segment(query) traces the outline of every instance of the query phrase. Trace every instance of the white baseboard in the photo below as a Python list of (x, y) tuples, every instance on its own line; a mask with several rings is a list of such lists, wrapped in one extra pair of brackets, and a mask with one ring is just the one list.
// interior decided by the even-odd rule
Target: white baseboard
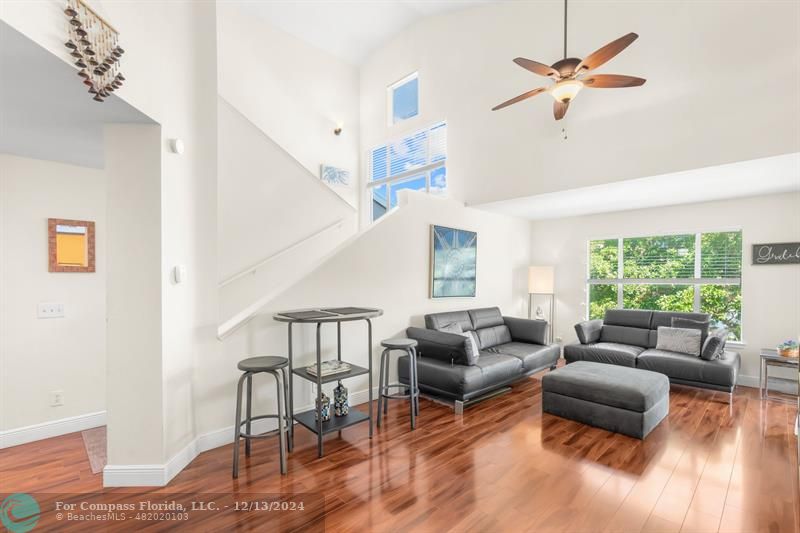
[(103, 487), (148, 487), (163, 486), (167, 484), (166, 475), (166, 465), (105, 465), (103, 472)]
[[(199, 436), (193, 440), (163, 465), (107, 465), (103, 472), (103, 487), (165, 486), (201, 453), (233, 443), (234, 437), (234, 426), (232, 425)], [(277, 430), (277, 419), (263, 419), (254, 422), (252, 432), (259, 433)], [(353, 406), (369, 402), (368, 389), (350, 394), (350, 402)], [(312, 404), (305, 406), (295, 406), (296, 412), (301, 412), (312, 408)], [(377, 386), (373, 391), (373, 400), (377, 398)]]
[(65, 418), (0, 432), (0, 449), (19, 445), (98, 427), (106, 424), (106, 411), (101, 411)]

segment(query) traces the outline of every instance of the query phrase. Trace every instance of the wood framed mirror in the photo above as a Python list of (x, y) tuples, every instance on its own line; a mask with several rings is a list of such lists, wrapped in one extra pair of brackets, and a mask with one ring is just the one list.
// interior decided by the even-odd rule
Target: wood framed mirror
[(91, 221), (84, 221), (50, 218), (48, 222), (49, 272), (95, 272), (95, 223)]

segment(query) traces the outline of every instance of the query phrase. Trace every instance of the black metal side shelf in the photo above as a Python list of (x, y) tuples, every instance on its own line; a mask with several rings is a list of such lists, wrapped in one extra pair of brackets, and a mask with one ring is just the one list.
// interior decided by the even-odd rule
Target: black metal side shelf
[[(328, 375), (321, 378), (321, 382), (323, 384), (350, 378), (362, 375), (369, 373), (369, 369), (348, 362), (350, 365), (350, 371)], [(292, 369), (292, 373), (314, 383), (318, 382), (317, 376), (309, 373), (306, 369), (306, 367), (297, 367)]]
[[(344, 428), (366, 421), (370, 420), (369, 415), (360, 411), (351, 408), (349, 412), (346, 416), (332, 416), (330, 420), (322, 422), (322, 434), (338, 431)], [(311, 410), (293, 415), (295, 420), (309, 430), (316, 434), (318, 433), (318, 423), (315, 417), (315, 410)]]
[[(338, 307), (294, 310), (277, 313), (272, 318), (277, 321), (287, 323), (288, 335), (288, 352), (290, 379), (288, 379), (288, 412), (294, 413), (293, 391), (295, 375), (317, 385), (317, 404), (319, 401), (323, 384), (363, 375), (368, 375), (368, 407), (365, 413), (351, 407), (347, 416), (333, 416), (330, 420), (322, 422), (316, 420), (315, 413), (320, 407), (293, 415), (293, 419), (317, 436), (318, 457), (323, 457), (323, 434), (335, 432), (362, 422), (367, 422), (369, 427), (369, 438), (373, 437), (372, 372), (372, 319), (383, 315), (382, 309), (359, 307)], [(342, 362), (342, 339), (341, 332), (343, 322), (365, 321), (367, 328), (366, 345), (367, 368), (349, 362), (350, 371), (324, 376), (311, 375), (304, 367), (295, 367), (293, 359), (293, 339), (292, 328), (293, 324), (308, 325), (316, 325), (316, 364), (318, 371), (322, 363), (321, 332), (323, 324), (336, 323), (336, 346), (337, 360)], [(294, 440), (294, 424), (290, 424), (288, 435), (288, 450), (292, 452)]]

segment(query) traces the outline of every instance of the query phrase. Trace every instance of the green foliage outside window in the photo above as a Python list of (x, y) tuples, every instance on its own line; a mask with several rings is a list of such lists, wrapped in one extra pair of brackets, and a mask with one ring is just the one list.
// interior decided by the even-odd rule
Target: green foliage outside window
[(672, 235), (659, 237), (627, 238), (623, 239), (624, 279), (655, 279), (688, 278), (694, 277), (695, 247), (695, 235)]
[[(695, 279), (695, 242), (698, 236), (693, 234), (630, 238), (622, 239), (623, 267), (622, 276), (618, 276), (618, 239), (590, 241), (589, 246), (589, 277), (602, 283), (589, 283), (589, 319), (602, 318), (606, 310), (618, 307), (618, 290), (622, 290), (622, 308), (645, 309), (709, 313), (713, 327), (728, 327), (732, 339), (741, 339), (741, 288), (736, 280), (741, 277), (741, 232), (704, 233), (700, 235), (700, 278), (725, 280), (729, 283), (691, 283)], [(656, 280), (686, 280), (686, 283), (660, 283)], [(699, 309), (695, 309), (695, 290), (699, 291)], [(630, 284), (630, 280), (650, 280), (650, 283)], [(617, 282), (618, 277), (625, 279), (625, 284)]]
[(589, 319), (599, 319), (603, 318), (607, 309), (612, 309), (617, 307), (617, 285), (596, 285), (592, 284), (589, 288), (589, 292), (590, 296), (589, 300), (590, 304)]

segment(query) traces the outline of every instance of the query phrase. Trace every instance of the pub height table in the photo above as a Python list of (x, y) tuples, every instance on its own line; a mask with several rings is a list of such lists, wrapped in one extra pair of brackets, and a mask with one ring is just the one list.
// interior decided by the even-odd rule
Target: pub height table
[[(369, 422), (369, 437), (373, 435), (372, 376), (372, 319), (383, 315), (382, 309), (358, 307), (335, 307), (294, 310), (279, 312), (272, 316), (275, 321), (288, 323), (288, 359), (289, 363), (288, 398), (288, 413), (292, 414), (293, 420), (317, 435), (318, 457), (323, 457), (323, 435), (333, 432), (338, 432), (347, 427), (364, 422)], [(352, 408), (346, 416), (333, 416), (327, 421), (322, 421), (321, 413), (314, 414), (321, 409), (322, 384), (351, 378), (365, 374), (369, 375), (369, 400), (368, 415)], [(341, 338), (342, 322), (366, 321), (367, 345), (367, 367), (362, 367), (342, 358), (342, 345)], [(305, 366), (295, 367), (293, 360), (293, 328), (295, 324), (305, 325), (316, 324), (316, 376), (308, 372)], [(350, 365), (350, 370), (344, 372), (323, 376), (321, 371), (322, 359), (322, 326), (329, 323), (336, 323), (337, 353), (337, 361), (344, 361)], [(316, 384), (317, 398), (315, 408), (301, 413), (294, 413), (293, 402), (293, 383), (295, 375)], [(289, 424), (288, 443), (289, 452), (293, 449), (294, 424)]]

